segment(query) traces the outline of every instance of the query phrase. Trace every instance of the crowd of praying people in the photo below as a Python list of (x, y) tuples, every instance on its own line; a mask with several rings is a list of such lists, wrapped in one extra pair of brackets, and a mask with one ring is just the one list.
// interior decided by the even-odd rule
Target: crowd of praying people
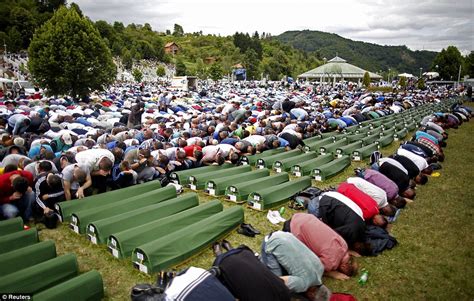
[[(457, 96), (458, 92), (448, 87), (431, 87), (423, 91), (407, 91), (388, 93), (372, 93), (350, 85), (324, 86), (246, 83), (219, 83), (206, 85), (198, 92), (174, 91), (163, 85), (118, 83), (101, 92), (79, 100), (69, 98), (25, 97), (0, 101), (0, 214), (2, 220), (21, 216), (26, 223), (43, 222), (54, 229), (55, 204), (155, 180), (167, 185), (170, 172), (227, 162), (239, 164), (241, 157), (276, 148), (294, 149), (304, 146), (304, 139), (326, 132), (338, 131), (361, 122), (401, 112), (426, 103), (435, 103)], [(383, 158), (379, 152), (372, 155), (370, 168), (356, 170), (355, 175), (337, 187), (309, 198), (305, 206), (307, 213), (297, 213), (284, 223), (282, 230), (268, 234), (263, 241), (259, 259), (246, 247), (233, 248), (228, 244), (222, 244), (228, 252), (222, 253), (219, 244), (215, 244), (217, 276), (238, 300), (254, 300), (257, 293), (260, 300), (289, 300), (291, 294), (304, 294), (309, 300), (328, 300), (331, 293), (322, 283), (323, 275), (343, 280), (357, 274), (356, 256), (374, 255), (395, 245), (396, 241), (387, 230), (389, 223), (395, 220), (400, 210), (416, 198), (415, 186), (427, 184), (428, 176), (443, 163), (448, 128), (456, 128), (473, 114), (468, 107), (457, 104), (448, 112), (437, 112), (424, 118), (412, 139), (401, 144), (394, 155)], [(244, 277), (241, 273), (243, 268), (248, 269)]]

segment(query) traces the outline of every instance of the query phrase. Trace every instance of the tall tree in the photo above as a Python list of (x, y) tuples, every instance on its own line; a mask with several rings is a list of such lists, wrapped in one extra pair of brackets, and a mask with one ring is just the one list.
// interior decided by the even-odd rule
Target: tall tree
[(255, 80), (259, 78), (259, 65), (260, 61), (259, 60), (256, 52), (252, 49), (248, 49), (245, 53), (244, 58), (244, 65), (246, 69), (247, 77), (247, 79), (251, 80)]
[(141, 82), (143, 78), (143, 73), (138, 69), (133, 69), (132, 73), (132, 77), (133, 76), (135, 81), (137, 82)]
[(370, 76), (368, 72), (366, 72), (364, 73), (363, 82), (363, 86), (367, 88), (368, 87), (370, 86), (370, 80), (371, 82)]
[(182, 26), (178, 24), (174, 24), (173, 36), (180, 37), (184, 35), (184, 31)]
[(469, 75), (472, 78), (474, 78), (474, 51), (471, 51), (469, 55), (467, 55), (464, 59), (464, 66), (465, 74)]
[(458, 76), (459, 71), (459, 67), (463, 64), (463, 58), (457, 47), (453, 46), (449, 46), (441, 51), (435, 58), (432, 64), (432, 70), (438, 70), (441, 78), (445, 80), (456, 80)]
[(176, 64), (176, 76), (185, 76), (187, 72), (186, 66), (182, 60), (178, 60), (178, 62)]
[(212, 80), (216, 81), (222, 79), (223, 75), (223, 70), (220, 64), (216, 62), (214, 63), (213, 63), (209, 69), (209, 76), (210, 76)]
[(70, 95), (74, 97), (84, 96), (95, 90), (102, 90), (105, 85), (112, 83), (116, 75), (116, 67), (113, 62), (110, 51), (102, 39), (99, 33), (89, 19), (82, 17), (73, 9), (62, 6), (54, 14), (52, 18), (36, 31), (28, 49), (29, 55), (28, 68), (32, 74), (35, 81), (51, 95)]

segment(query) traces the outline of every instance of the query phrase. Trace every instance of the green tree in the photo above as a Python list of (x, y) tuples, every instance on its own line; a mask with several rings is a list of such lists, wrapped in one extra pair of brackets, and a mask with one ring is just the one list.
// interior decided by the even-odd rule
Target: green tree
[(222, 66), (218, 63), (216, 62), (212, 64), (209, 69), (209, 75), (212, 80), (216, 81), (222, 79), (223, 75), (223, 71)]
[(422, 78), (420, 78), (417, 83), (417, 88), (421, 90), (424, 90), (426, 86), (425, 85), (425, 80)]
[(474, 51), (471, 51), (469, 55), (467, 55), (464, 59), (464, 68), (465, 74), (469, 75), (472, 79), (474, 76)]
[(131, 70), (133, 66), (133, 59), (131, 53), (128, 49), (124, 48), (123, 52), (122, 53), (122, 62), (124, 69), (129, 70)]
[(166, 71), (164, 67), (160, 65), (160, 67), (159, 65), (156, 71), (156, 75), (159, 77), (162, 77), (166, 75)]
[(174, 24), (173, 36), (180, 37), (184, 35), (184, 31), (182, 26), (178, 24)]
[(457, 47), (453, 46), (449, 46), (441, 51), (435, 58), (432, 64), (432, 70), (438, 70), (441, 78), (445, 80), (456, 80), (458, 76), (459, 68), (463, 63), (463, 58)]
[(35, 81), (51, 95), (59, 95), (68, 94), (75, 97), (88, 95), (91, 91), (100, 90), (114, 81), (116, 74), (116, 69), (110, 52), (97, 30), (89, 19), (81, 17), (75, 10), (62, 6), (54, 13), (53, 17), (36, 31), (28, 49), (29, 57), (28, 67)]
[(176, 76), (185, 76), (187, 72), (186, 66), (182, 60), (178, 60), (178, 62), (176, 64)]
[(132, 77), (133, 76), (135, 81), (137, 82), (141, 82), (143, 78), (143, 76), (142, 72), (138, 69), (133, 69), (132, 73)]
[(244, 65), (246, 69), (247, 75), (247, 79), (251, 80), (255, 80), (259, 78), (259, 66), (260, 62), (258, 58), (257, 53), (252, 49), (247, 49), (244, 56)]
[(402, 77), (404, 76), (400, 77), (399, 82), (399, 86), (400, 86), (404, 89), (406, 88), (407, 84), (407, 82), (406, 77)]
[(371, 82), (370, 76), (368, 72), (366, 72), (364, 73), (363, 82), (363, 86), (367, 88), (370, 86), (370, 82)]

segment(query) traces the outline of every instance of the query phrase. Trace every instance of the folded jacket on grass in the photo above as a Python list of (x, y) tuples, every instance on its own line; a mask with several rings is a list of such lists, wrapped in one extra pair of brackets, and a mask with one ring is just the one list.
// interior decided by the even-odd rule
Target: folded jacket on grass
[(17, 271), (21, 270), (56, 257), (56, 252), (55, 243), (50, 240), (37, 243), (31, 245), (16, 249), (6, 253), (1, 254), (0, 259), (0, 267), (1, 275), (4, 276)]
[(394, 138), (393, 139), (393, 134), (391, 134), (382, 136), (378, 139), (378, 143), (380, 147), (385, 147), (389, 145), (393, 142)]
[(265, 187), (272, 186), (280, 184), (289, 180), (289, 177), (287, 173), (282, 173), (274, 175), (253, 180), (231, 185), (226, 188), (226, 194), (229, 200), (233, 202), (241, 203), (246, 201), (248, 196), (251, 192), (255, 191), (260, 188)]
[(396, 141), (404, 139), (408, 133), (408, 131), (404, 126), (403, 124), (403, 128), (402, 128), (394, 133), (394, 140)]
[(201, 190), (205, 188), (206, 182), (213, 179), (217, 179), (223, 177), (239, 174), (251, 171), (252, 169), (248, 164), (243, 166), (234, 167), (223, 170), (208, 172), (207, 173), (195, 174), (190, 175), (189, 180), (189, 185), (191, 189), (196, 190)]
[(143, 272), (151, 274), (178, 264), (188, 259), (207, 247), (213, 242), (224, 236), (238, 225), (244, 221), (244, 210), (239, 206), (235, 206), (221, 212), (158, 239), (137, 247), (132, 254), (132, 260), (136, 268)]
[(84, 210), (73, 213), (70, 226), (77, 233), (84, 233), (87, 225), (91, 222), (106, 218), (133, 210), (149, 205), (155, 204), (176, 197), (176, 188), (170, 185), (166, 187), (124, 199), (119, 199), (112, 203), (98, 208), (93, 208)]
[(338, 174), (344, 170), (345, 168), (351, 164), (351, 161), (349, 156), (345, 155), (340, 158), (338, 158), (321, 166), (317, 168), (313, 169), (312, 174), (313, 178), (317, 181), (322, 181), (330, 178)]
[(233, 167), (234, 165), (227, 163), (225, 163), (221, 165), (214, 165), (206, 166), (190, 169), (180, 171), (176, 172), (172, 172), (170, 175), (170, 180), (175, 183), (178, 184), (185, 186), (189, 184), (189, 176), (196, 174), (206, 173), (212, 171), (216, 171), (224, 169)]
[(344, 146), (338, 147), (336, 150), (336, 156), (339, 158), (343, 156), (344, 155), (348, 155), (352, 154), (353, 151), (361, 147), (362, 147), (362, 141), (358, 140), (360, 141), (356, 141)]
[(38, 301), (62, 301), (66, 300), (89, 301), (100, 301), (104, 296), (103, 280), (99, 272), (95, 270), (90, 271), (85, 273), (38, 293), (33, 296), (33, 300)]
[(76, 257), (74, 254), (67, 254), (37, 264), (10, 274), (6, 276), (0, 277), (0, 292), (34, 294), (54, 286), (60, 283), (70, 279), (76, 276), (78, 272), (78, 265)]
[(278, 173), (290, 170), (293, 165), (313, 159), (317, 157), (319, 155), (315, 152), (308, 152), (303, 154), (288, 158), (275, 161), (273, 165), (273, 170)]
[(256, 170), (234, 175), (222, 177), (221, 178), (213, 179), (208, 181), (205, 186), (205, 190), (208, 194), (213, 195), (224, 195), (227, 187), (231, 185), (264, 177), (269, 176), (270, 172), (266, 169), (259, 169), (261, 170)]
[(12, 251), (21, 248), (34, 244), (38, 243), (38, 234), (36, 228), (31, 228), (31, 229), (14, 232), (6, 235), (0, 236), (0, 254)]
[(311, 178), (308, 176), (291, 181), (287, 182), (274, 186), (270, 186), (265, 188), (261, 188), (249, 194), (247, 202), (249, 206), (253, 209), (258, 210), (266, 210), (282, 204), (288, 202), (290, 198), (294, 195), (311, 186)]
[(161, 219), (116, 233), (112, 234), (108, 239), (107, 245), (110, 252), (117, 258), (130, 257), (133, 250), (138, 246), (157, 239), (195, 223), (222, 211), (223, 207), (221, 202), (217, 200), (212, 201)]
[(334, 158), (332, 154), (325, 154), (327, 155), (322, 155), (317, 157), (317, 158), (309, 160), (305, 162), (298, 163), (291, 167), (291, 172), (294, 176), (299, 177), (303, 176), (310, 175), (313, 169), (325, 164), (333, 160), (333, 158)]
[(119, 232), (162, 218), (175, 214), (179, 212), (199, 205), (198, 195), (195, 193), (188, 193), (176, 198), (169, 199), (160, 203), (147, 206), (103, 219), (91, 222), (86, 228), (86, 232), (90, 240), (94, 243), (106, 243), (107, 239), (111, 234)]
[(336, 142), (323, 146), (320, 147), (319, 151), (321, 155), (327, 154), (331, 154), (335, 153), (337, 148), (340, 147), (344, 146), (348, 144), (348, 139), (346, 138), (342, 138), (344, 139), (338, 140)]
[(274, 162), (277, 160), (288, 158), (298, 155), (302, 153), (302, 151), (298, 149), (288, 151), (278, 154), (267, 157), (264, 157), (257, 160), (256, 167), (259, 168), (270, 168), (272, 167)]
[(0, 221), (0, 235), (5, 235), (10, 234), (14, 232), (22, 231), (23, 229), (23, 221), (21, 217), (17, 217), (11, 219)]
[(352, 156), (352, 160), (355, 161), (360, 161), (368, 157), (375, 151), (379, 149), (379, 147), (378, 143), (373, 143), (369, 145), (367, 145), (365, 146), (354, 151), (353, 150)]
[(161, 188), (160, 181), (151, 181), (146, 183), (132, 186), (125, 188), (112, 191), (87, 197), (82, 199), (60, 202), (56, 204), (56, 208), (60, 214), (63, 220), (69, 222), (71, 218), (72, 213), (77, 211), (84, 210), (91, 208), (97, 208), (112, 203), (116, 202), (118, 200), (127, 198), (135, 196)]
[(312, 142), (308, 144), (305, 144), (305, 151), (312, 151), (319, 152), (320, 147), (324, 146), (328, 144), (332, 143), (336, 140), (334, 136), (332, 135), (328, 137), (323, 139)]
[(243, 156), (241, 158), (240, 164), (243, 165), (247, 164), (248, 165), (255, 165), (258, 159), (271, 156), (276, 154), (281, 153), (285, 151), (285, 148), (281, 147), (279, 148), (267, 150), (261, 153), (253, 155)]

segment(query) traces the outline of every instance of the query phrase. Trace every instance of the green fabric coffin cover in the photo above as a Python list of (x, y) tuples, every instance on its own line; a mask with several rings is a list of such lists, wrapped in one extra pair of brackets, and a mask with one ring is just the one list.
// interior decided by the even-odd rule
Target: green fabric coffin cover
[(195, 193), (188, 193), (176, 198), (171, 199), (155, 204), (147, 206), (130, 211), (104, 219), (92, 222), (88, 226), (86, 230), (89, 238), (94, 243), (106, 243), (107, 239), (111, 234), (119, 232), (159, 219), (170, 216), (177, 213), (199, 205), (198, 195)]
[(138, 246), (162, 237), (195, 223), (222, 211), (223, 210), (223, 206), (221, 202), (217, 200), (212, 201), (192, 208), (167, 217), (163, 218), (120, 232), (112, 234), (108, 239), (107, 243), (109, 250), (115, 257), (119, 258), (130, 257), (133, 250)]
[(23, 221), (21, 217), (15, 217), (17, 218), (7, 219), (9, 220), (0, 221), (0, 235), (4, 235), (9, 234), (23, 230)]
[(315, 152), (309, 152), (300, 155), (289, 158), (284, 159), (275, 161), (274, 165), (273, 166), (273, 170), (278, 173), (290, 170), (292, 166), (301, 162), (305, 162), (315, 158), (319, 155)]
[(337, 148), (344, 146), (348, 144), (348, 140), (347, 138), (343, 138), (343, 139), (337, 141), (333, 143), (320, 147), (319, 151), (321, 155), (328, 154), (333, 154), (335, 153)]
[(41, 291), (33, 296), (33, 301), (62, 301), (66, 300), (85, 301), (100, 301), (104, 296), (103, 280), (99, 272), (95, 270), (92, 270), (57, 285), (46, 290)]
[(293, 150), (274, 155), (271, 156), (258, 159), (256, 165), (257, 168), (271, 168), (273, 165), (275, 161), (300, 155), (302, 151), (298, 149), (294, 149), (296, 150)]
[(97, 208), (93, 208), (72, 213), (71, 228), (77, 233), (84, 233), (87, 225), (92, 222), (134, 210), (146, 206), (159, 203), (172, 198), (176, 198), (176, 189), (172, 186), (168, 186), (136, 196), (117, 200), (113, 203)]
[(142, 184), (137, 185), (104, 193), (91, 196), (82, 199), (78, 199), (70, 201), (61, 202), (56, 204), (56, 208), (61, 215), (63, 220), (69, 222), (71, 218), (72, 213), (82, 210), (93, 208), (97, 209), (102, 206), (117, 202), (117, 200), (124, 199), (135, 196), (161, 188), (160, 181), (152, 181)]
[(255, 165), (258, 159), (271, 156), (277, 154), (281, 153), (285, 151), (285, 148), (281, 147), (279, 148), (267, 150), (261, 153), (253, 155), (243, 156), (241, 158), (241, 165), (245, 165), (246, 164), (251, 165)]
[(227, 163), (225, 163), (220, 166), (216, 165), (213, 165), (196, 168), (174, 172), (173, 171), (170, 175), (170, 180), (175, 183), (185, 186), (189, 184), (189, 176), (198, 174), (205, 173), (212, 171), (217, 171), (219, 170), (233, 167), (234, 165)]
[(396, 131), (398, 131), (404, 129), (405, 129), (405, 120), (399, 120), (395, 126)]
[(20, 231), (1, 236), (0, 237), (0, 254), (5, 253), (37, 243), (38, 241), (38, 234), (36, 228), (30, 228), (32, 229), (24, 230)]
[(393, 139), (393, 134), (389, 134), (391, 135), (385, 135), (381, 137), (380, 138), (378, 141), (380, 147), (385, 147), (389, 145), (393, 142), (394, 138)]
[(389, 135), (393, 136), (396, 131), (396, 128), (394, 127), (390, 127), (392, 128), (388, 128), (384, 130), (382, 134), (385, 135)]
[(252, 209), (259, 210), (266, 210), (282, 204), (286, 202), (294, 195), (311, 186), (311, 178), (308, 176), (292, 181), (286, 182), (278, 185), (259, 189), (249, 195), (247, 200), (248, 204)]
[(227, 194), (229, 200), (238, 203), (246, 201), (249, 194), (252, 192), (265, 187), (274, 186), (280, 184), (289, 180), (289, 175), (286, 173), (278, 174), (253, 180), (231, 185), (227, 187), (226, 192), (226, 196)]
[(404, 126), (403, 128), (394, 133), (394, 140), (397, 141), (402, 139), (405, 138), (408, 133), (407, 129)]
[(412, 122), (409, 123), (405, 125), (408, 131), (412, 131), (417, 127), (416, 123), (412, 121)]
[(356, 134), (360, 134), (363, 133), (367, 135), (367, 134), (371, 129), (371, 127), (369, 126), (365, 126), (361, 128), (360, 127), (357, 131), (356, 129)]
[(74, 254), (67, 254), (62, 256), (54, 258), (10, 274), (6, 276), (0, 277), (0, 292), (34, 294), (54, 286), (60, 283), (70, 279), (76, 276), (78, 272), (78, 265), (76, 257)]
[(312, 137), (304, 139), (303, 138), (303, 142), (305, 145), (313, 143), (324, 138), (321, 137), (321, 135), (317, 135)]
[(310, 175), (313, 169), (325, 164), (333, 160), (334, 158), (332, 154), (325, 154), (327, 155), (322, 155), (314, 159), (301, 163), (295, 165), (291, 167), (291, 172), (294, 176), (298, 177)]
[(338, 174), (344, 170), (345, 168), (351, 164), (350, 157), (346, 155), (340, 158), (336, 159), (317, 168), (313, 170), (312, 174), (313, 178), (317, 181), (322, 181), (332, 177)]
[(359, 126), (357, 125), (354, 125), (347, 127), (343, 130), (348, 133), (354, 134), (357, 129), (359, 129)]
[(305, 148), (304, 146), (305, 151), (312, 151), (319, 152), (320, 147), (333, 143), (336, 140), (334, 136), (333, 135), (328, 137), (314, 142), (309, 144), (305, 144)]
[(333, 131), (329, 132), (321, 133), (319, 136), (322, 138), (320, 139), (324, 139), (326, 138), (335, 136), (340, 135), (340, 132)]
[(368, 133), (367, 132), (368, 136), (370, 136), (375, 134), (379, 134), (380, 135), (382, 133), (383, 129), (382, 127), (379, 127), (371, 129)]
[(0, 267), (1, 275), (4, 276), (17, 271), (21, 270), (56, 257), (56, 250), (54, 242), (50, 240), (29, 245), (25, 247), (13, 250), (7, 253), (1, 254), (0, 259)]
[(384, 130), (385, 131), (389, 129), (394, 127), (396, 123), (396, 121), (394, 120), (390, 120), (392, 121), (388, 121), (382, 124), (381, 126)]
[(369, 123), (375, 127), (380, 127), (383, 122), (384, 122), (383, 118), (379, 118), (375, 121), (372, 121)]
[(367, 135), (366, 133), (358, 133), (360, 134), (356, 134), (348, 135), (348, 142), (351, 143), (358, 141), (359, 141), (364, 138), (368, 136)]
[(270, 173), (268, 169), (261, 169), (259, 170), (252, 171), (230, 176), (214, 179), (207, 182), (205, 189), (208, 194), (216, 196), (217, 195), (224, 195), (227, 187), (231, 185), (240, 183), (264, 177), (269, 176)]
[(196, 190), (201, 190), (205, 188), (206, 182), (223, 177), (240, 174), (251, 171), (253, 169), (249, 165), (245, 165), (226, 169), (220, 171), (210, 172), (194, 175), (196, 174), (192, 174), (189, 178), (189, 185), (191, 189)]
[(376, 133), (374, 134), (372, 134), (361, 140), (364, 145), (369, 145), (373, 143), (379, 139), (380, 138), (380, 134)]
[(359, 148), (362, 147), (362, 141), (357, 141), (341, 147), (338, 147), (336, 150), (336, 154), (338, 158), (342, 157), (344, 155), (350, 155), (354, 150)]
[(239, 206), (234, 206), (219, 213), (215, 214), (196, 223), (192, 224), (158, 239), (137, 247), (133, 252), (132, 259), (134, 266), (140, 269), (140, 271), (151, 274), (159, 271), (167, 269), (184, 261), (208, 247), (209, 244), (224, 236), (238, 225), (244, 221), (244, 210)]
[(380, 148), (379, 147), (378, 143), (374, 143), (369, 145), (368, 145), (353, 151), (352, 156), (352, 160), (355, 161), (360, 161), (370, 156), (373, 152), (378, 150)]

